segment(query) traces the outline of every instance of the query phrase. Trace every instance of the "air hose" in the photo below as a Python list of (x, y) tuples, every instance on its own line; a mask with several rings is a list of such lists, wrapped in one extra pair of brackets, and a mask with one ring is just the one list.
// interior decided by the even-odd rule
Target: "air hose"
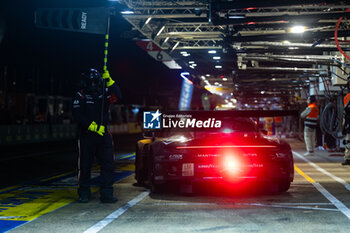
[[(340, 17), (337, 22), (334, 33), (334, 38), (337, 48), (342, 55), (350, 61), (350, 57), (342, 50), (339, 44), (338, 37), (338, 31), (340, 24), (343, 19), (343, 17)], [(349, 12), (350, 10), (350, 8), (345, 11), (345, 12)]]
[[(107, 71), (108, 52), (109, 39), (110, 27), (110, 16), (108, 16), (107, 20), (107, 24), (105, 37), (105, 41), (104, 58), (104, 63), (103, 70), (104, 72)], [(105, 80), (103, 80), (102, 95), (101, 113), (100, 125), (103, 125), (104, 116), (103, 115), (104, 109), (104, 105), (105, 91), (106, 87)]]
[(336, 139), (342, 139), (343, 135), (341, 134), (342, 128), (343, 110), (342, 97), (340, 94), (337, 98), (336, 104), (335, 104), (331, 101), (326, 105), (324, 109), (320, 115), (320, 125), (322, 132), (325, 132), (332, 136)]

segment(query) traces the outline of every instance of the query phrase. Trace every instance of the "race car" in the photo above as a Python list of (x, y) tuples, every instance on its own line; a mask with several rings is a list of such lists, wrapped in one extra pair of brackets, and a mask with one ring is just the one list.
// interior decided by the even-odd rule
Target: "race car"
[(243, 181), (247, 181), (268, 182), (277, 185), (277, 191), (284, 192), (288, 190), (294, 178), (294, 163), (291, 148), (289, 144), (279, 139), (267, 136), (258, 129), (258, 124), (249, 118), (235, 117), (225, 118), (220, 129), (193, 129), (184, 131), (172, 130), (165, 130), (151, 133), (154, 136), (138, 141), (136, 149), (135, 172), (135, 178), (139, 184), (149, 183), (151, 191), (155, 191), (163, 184), (167, 184), (171, 182), (194, 183), (212, 181), (219, 182), (224, 181), (233, 185)]

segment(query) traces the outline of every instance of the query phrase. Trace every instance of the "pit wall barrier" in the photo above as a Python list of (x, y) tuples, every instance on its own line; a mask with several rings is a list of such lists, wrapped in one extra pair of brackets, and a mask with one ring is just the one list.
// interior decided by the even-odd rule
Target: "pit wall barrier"
[(0, 146), (3, 146), (19, 144), (27, 144), (45, 142), (53, 141), (66, 140), (73, 139), (77, 137), (77, 126), (74, 124), (54, 124), (50, 125), (46, 124), (37, 124), (33, 125), (0, 125)]

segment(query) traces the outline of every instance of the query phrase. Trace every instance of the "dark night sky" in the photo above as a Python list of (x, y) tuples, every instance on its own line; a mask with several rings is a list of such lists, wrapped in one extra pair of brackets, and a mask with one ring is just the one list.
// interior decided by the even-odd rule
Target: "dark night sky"
[[(59, 0), (61, 1), (39, 0), (34, 1), (22, 0), (20, 1), (9, 1), (5, 6), (5, 17), (7, 26), (5, 36), (0, 46), (0, 63), (8, 65), (30, 65), (30, 64), (42, 66), (49, 72), (60, 73), (64, 77), (58, 77), (66, 80), (65, 85), (74, 85), (75, 79), (79, 73), (90, 67), (95, 67), (101, 70), (103, 62), (104, 40), (104, 36), (92, 34), (54, 30), (49, 30), (36, 28), (34, 24), (34, 13), (36, 8), (53, 7), (65, 8), (66, 7), (91, 7), (106, 6), (110, 4), (105, 1)], [(142, 103), (142, 98), (149, 93), (159, 93), (165, 90), (177, 90), (177, 96), (180, 92), (181, 82), (179, 75), (179, 71), (170, 70), (161, 63), (154, 60), (149, 55), (136, 45), (135, 41), (128, 39), (122, 37), (123, 32), (130, 30), (131, 26), (119, 15), (111, 17), (111, 29), (109, 55), (109, 69), (112, 76), (119, 84), (124, 94), (125, 103)]]

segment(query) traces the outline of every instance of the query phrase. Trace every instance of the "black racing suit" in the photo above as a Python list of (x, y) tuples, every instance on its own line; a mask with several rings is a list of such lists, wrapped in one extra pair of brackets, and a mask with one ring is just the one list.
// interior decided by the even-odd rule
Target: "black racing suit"
[(90, 92), (83, 90), (77, 92), (73, 100), (73, 116), (79, 127), (79, 134), (78, 145), (79, 149), (78, 162), (78, 195), (90, 197), (91, 167), (95, 155), (101, 167), (100, 180), (100, 191), (101, 197), (107, 197), (113, 195), (114, 171), (113, 143), (112, 138), (106, 127), (109, 121), (109, 105), (121, 99), (121, 93), (119, 87), (114, 83), (113, 85), (106, 89), (104, 97), (103, 116), (102, 125), (105, 125), (105, 132), (104, 136), (101, 136), (95, 132), (89, 131), (88, 128), (93, 121), (95, 121), (97, 125), (101, 125), (102, 92), (103, 91)]

